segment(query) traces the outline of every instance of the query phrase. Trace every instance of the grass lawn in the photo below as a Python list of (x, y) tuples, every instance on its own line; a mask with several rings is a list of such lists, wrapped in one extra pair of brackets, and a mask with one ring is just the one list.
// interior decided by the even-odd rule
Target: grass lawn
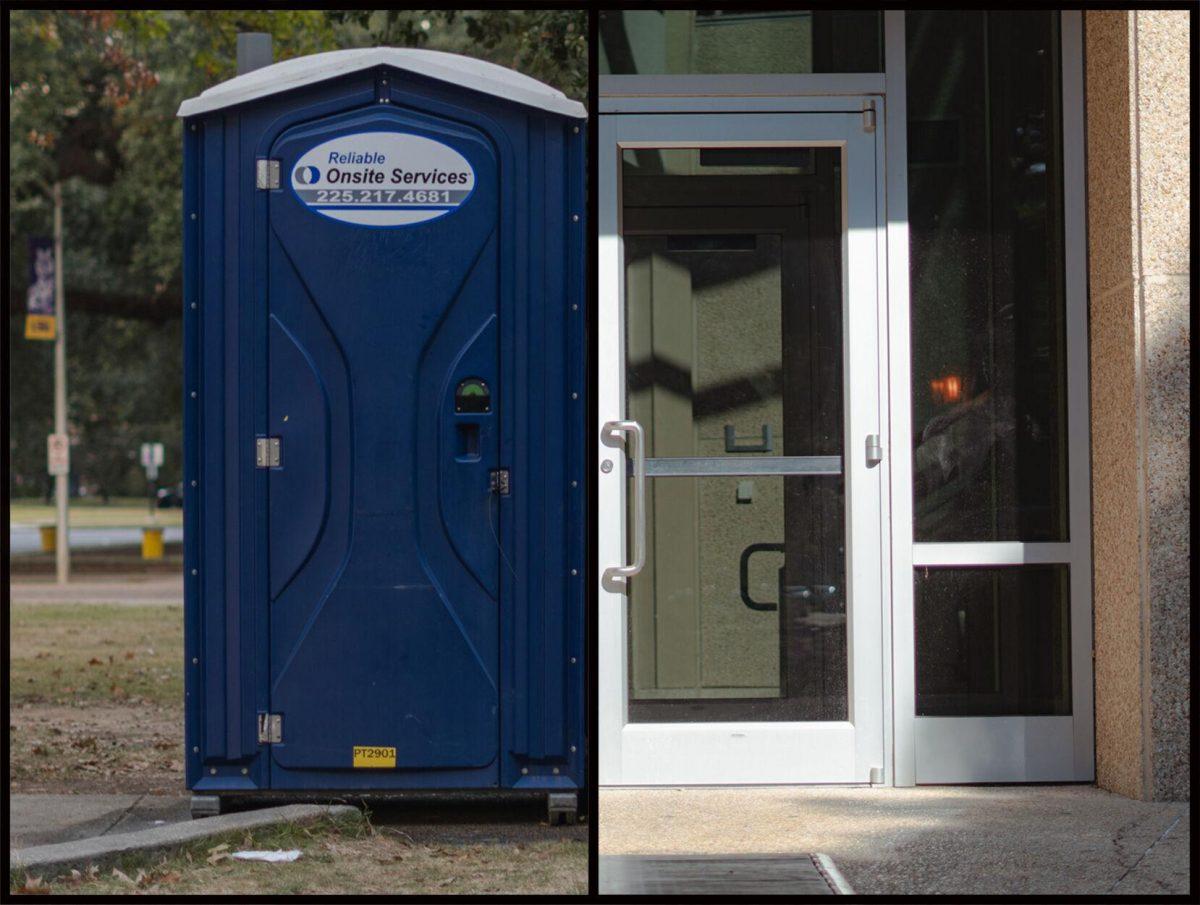
[(9, 741), (12, 792), (183, 792), (182, 711), (182, 608), (178, 606), (130, 606), (31, 604), (15, 603), (10, 610), (11, 635)]
[[(126, 893), (277, 895), (312, 893), (411, 894), (584, 894), (587, 890), (587, 846), (585, 828), (553, 829), (548, 827), (500, 828), (492, 841), (439, 839), (445, 828), (377, 826), (357, 814), (308, 824), (291, 824), (214, 837), (167, 854), (125, 857), (115, 866), (54, 876), (30, 876), (18, 868), (10, 873), (10, 891), (100, 895)], [(237, 861), (229, 856), (234, 850), (300, 850), (302, 854), (296, 862), (275, 864)]]
[[(114, 498), (106, 505), (95, 499), (71, 499), (69, 506), (69, 520), (71, 527), (141, 527), (147, 525), (182, 526), (182, 510), (177, 508), (156, 510), (156, 516), (151, 518), (146, 499), (128, 498)], [(56, 519), (56, 511), (54, 505), (44, 505), (41, 499), (26, 499), (10, 501), (10, 522), (14, 524), (31, 525), (53, 525)]]

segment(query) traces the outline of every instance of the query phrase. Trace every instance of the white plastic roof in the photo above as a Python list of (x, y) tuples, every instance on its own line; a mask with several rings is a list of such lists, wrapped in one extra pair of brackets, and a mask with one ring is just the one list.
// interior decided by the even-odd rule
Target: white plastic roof
[(486, 61), (450, 53), (422, 49), (378, 47), (333, 51), (291, 59), (261, 68), (221, 83), (182, 103), (176, 115), (186, 117), (220, 109), (372, 67), (386, 65), (503, 98), (513, 102), (576, 118), (586, 118), (586, 111), (583, 105), (566, 97), (563, 93), (535, 79)]

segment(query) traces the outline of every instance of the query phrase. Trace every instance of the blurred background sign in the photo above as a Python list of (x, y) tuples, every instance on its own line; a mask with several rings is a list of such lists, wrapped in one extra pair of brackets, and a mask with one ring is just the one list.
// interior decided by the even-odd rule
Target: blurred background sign
[(164, 457), (164, 447), (162, 442), (146, 443), (141, 444), (140, 459), (141, 463), (146, 472), (148, 480), (153, 480), (157, 478), (159, 466), (163, 465)]
[(66, 434), (55, 433), (47, 436), (47, 470), (49, 475), (53, 476), (69, 474), (69, 442)]
[(29, 279), (25, 333), (26, 339), (51, 340), (56, 338), (55, 283), (55, 261), (53, 241), (50, 237), (30, 237), (28, 242), (29, 254)]

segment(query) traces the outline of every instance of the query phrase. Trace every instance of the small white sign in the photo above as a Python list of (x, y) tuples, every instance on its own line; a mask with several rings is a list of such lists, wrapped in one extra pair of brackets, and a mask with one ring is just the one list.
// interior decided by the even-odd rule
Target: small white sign
[(66, 434), (50, 434), (47, 438), (47, 462), (48, 474), (52, 476), (69, 474), (69, 441)]
[(475, 172), (463, 154), (445, 144), (416, 134), (391, 131), (353, 133), (321, 143), (304, 153), (292, 168), (289, 184), (299, 201), (317, 214), (347, 223), (370, 227), (393, 227), (419, 224), (445, 216), (466, 202), (475, 187)]
[(140, 460), (143, 467), (148, 469), (155, 468), (162, 465), (164, 461), (163, 443), (142, 443), (140, 453)]

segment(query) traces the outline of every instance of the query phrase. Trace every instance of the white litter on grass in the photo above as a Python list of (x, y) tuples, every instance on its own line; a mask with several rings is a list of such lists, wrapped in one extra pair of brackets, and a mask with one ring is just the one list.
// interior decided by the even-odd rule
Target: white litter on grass
[(293, 862), (301, 856), (301, 850), (275, 850), (273, 851), (238, 851), (232, 853), (232, 858), (245, 861), (282, 862)]

